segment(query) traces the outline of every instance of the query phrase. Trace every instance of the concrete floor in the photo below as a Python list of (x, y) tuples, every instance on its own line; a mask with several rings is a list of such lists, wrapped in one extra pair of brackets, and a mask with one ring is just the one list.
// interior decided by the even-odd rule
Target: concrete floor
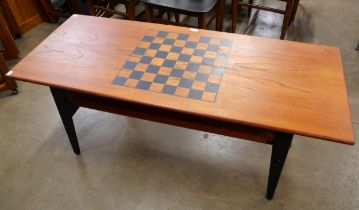
[[(19, 82), (20, 95), (8, 97), (8, 93), (0, 93), (0, 209), (207, 209), (359, 209), (359, 144), (352, 146), (337, 144), (299, 136), (295, 136), (293, 144), (274, 199), (270, 201), (264, 199), (271, 147), (267, 145), (252, 142), (124, 117), (86, 109), (80, 109), (74, 118), (83, 155), (77, 157), (73, 153), (48, 88), (27, 83)], [(359, 5), (357, 0), (330, 0), (324, 1), (302, 0), (295, 23), (289, 32), (287, 39), (336, 46), (341, 48), (350, 98), (354, 127), (358, 137), (359, 119), (359, 82), (359, 54), (353, 50), (359, 38)], [(279, 38), (281, 16), (265, 12), (260, 12), (254, 25), (249, 28), (248, 34)], [(25, 34), (17, 43), (23, 57), (51, 32), (55, 29), (56, 25), (44, 23)], [(238, 29), (240, 33), (246, 25), (246, 21), (240, 21)]]

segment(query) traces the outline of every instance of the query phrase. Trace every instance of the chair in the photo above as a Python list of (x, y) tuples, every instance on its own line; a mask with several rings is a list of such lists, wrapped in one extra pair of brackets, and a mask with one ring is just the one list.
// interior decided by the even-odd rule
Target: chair
[(12, 94), (16, 95), (17, 93), (18, 95), (17, 85), (15, 81), (15, 80), (8, 78), (5, 77), (5, 75), (8, 71), (8, 68), (3, 57), (3, 54), (4, 50), (2, 49), (0, 49), (0, 91), (2, 91), (11, 90)]
[[(142, 2), (139, 0), (86, 0), (89, 9), (89, 13), (94, 16), (107, 17), (111, 17), (111, 16), (116, 14), (126, 18), (130, 20), (135, 20), (136, 18), (136, 12), (135, 14), (136, 7)], [(125, 5), (126, 11), (125, 13), (121, 11), (117, 11), (115, 8), (117, 4), (121, 4)]]
[[(222, 0), (177, 0), (141, 0), (145, 3), (146, 9), (146, 17), (148, 22), (158, 22), (183, 26), (191, 26), (186, 23), (189, 21), (190, 17), (194, 17), (198, 18), (198, 28), (206, 29), (209, 24), (216, 18), (216, 30), (220, 30), (221, 25), (221, 21), (223, 21), (223, 18), (221, 18), (221, 4)], [(180, 23), (180, 14), (188, 16)], [(171, 19), (171, 13), (175, 13), (175, 23)], [(214, 14), (207, 23), (207, 18), (211, 13), (216, 13)], [(154, 18), (154, 9), (158, 10), (158, 15)], [(167, 12), (167, 20), (165, 21), (162, 16)]]
[(43, 13), (43, 17), (44, 19), (54, 23), (57, 22), (60, 17), (65, 18), (67, 18), (71, 16), (71, 14), (81, 14), (83, 13), (77, 1), (75, 0), (35, 0), (35, 2), (39, 8), (39, 10)]
[[(2, 15), (2, 11), (0, 7), (0, 46), (3, 46), (5, 49), (3, 55), (5, 59), (17, 59), (18, 57), (19, 51), (14, 40), (9, 28)], [(2, 55), (1, 49), (0, 52)]]
[(286, 34), (287, 29), (294, 20), (299, 3), (300, 0), (278, 0), (281, 1), (286, 2), (286, 6), (284, 10), (268, 7), (261, 5), (255, 4), (254, 5), (253, 0), (248, 0), (248, 3), (242, 1), (236, 0), (232, 0), (232, 32), (235, 33), (236, 29), (236, 25), (238, 10), (238, 6), (248, 7), (248, 15), (249, 17), (251, 13), (251, 9), (254, 8), (271, 12), (282, 14), (284, 15), (281, 33), (280, 39), (284, 39)]

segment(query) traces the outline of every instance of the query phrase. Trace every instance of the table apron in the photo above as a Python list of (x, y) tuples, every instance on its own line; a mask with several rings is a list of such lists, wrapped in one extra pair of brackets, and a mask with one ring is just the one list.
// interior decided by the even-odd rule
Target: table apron
[(209, 118), (210, 117), (201, 116), (169, 110), (148, 105), (140, 104), (132, 102), (118, 100), (97, 96), (81, 93), (69, 91), (65, 91), (68, 99), (73, 105), (107, 112), (156, 122), (182, 127), (223, 135), (262, 143), (271, 144), (274, 136), (275, 132), (260, 128), (253, 127), (230, 122), (226, 122), (221, 120)]

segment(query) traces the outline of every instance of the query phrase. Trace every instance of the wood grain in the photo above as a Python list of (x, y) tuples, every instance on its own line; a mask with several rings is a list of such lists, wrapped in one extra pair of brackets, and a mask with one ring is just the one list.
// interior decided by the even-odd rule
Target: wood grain
[[(338, 48), (261, 38), (211, 31), (201, 30), (197, 32), (180, 27), (83, 16), (75, 15), (68, 20), (19, 63), (13, 69), (9, 76), (17, 79), (45, 85), (107, 98), (139, 104), (150, 105), (154, 107), (223, 121), (243, 125), (323, 139), (348, 144), (354, 144), (353, 131), (340, 52)], [(112, 81), (143, 36), (149, 29), (164, 30), (183, 33), (223, 37), (234, 40), (233, 46), (228, 59), (219, 92), (215, 103), (193, 100), (164, 94), (113, 85)]]

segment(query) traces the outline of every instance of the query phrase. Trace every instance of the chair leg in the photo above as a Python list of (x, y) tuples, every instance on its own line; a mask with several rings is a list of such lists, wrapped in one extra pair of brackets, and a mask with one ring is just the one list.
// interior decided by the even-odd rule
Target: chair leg
[(180, 22), (180, 17), (179, 13), (175, 12), (175, 21), (178, 25)]
[(93, 6), (92, 0), (86, 0), (86, 4), (88, 8), (89, 13), (91, 16), (95, 16), (95, 12)]
[(170, 21), (171, 21), (172, 16), (171, 13), (172, 12), (168, 12), (166, 13), (167, 17), (167, 20)]
[(238, 10), (238, 0), (232, 0), (232, 33), (235, 33), (236, 31), (237, 20)]
[(293, 24), (296, 15), (299, 4), (299, 1), (301, 0), (294, 0), (293, 7), (291, 15), (291, 17), (289, 25), (291, 25), (292, 22)]
[[(250, 17), (251, 16), (252, 8), (253, 7), (248, 6), (247, 10), (248, 8), (248, 11), (247, 16)], [(248, 2), (249, 4), (253, 4), (253, 0), (249, 0)]]
[(216, 18), (216, 30), (218, 31), (222, 31), (223, 29), (224, 18), (225, 12), (225, 0), (219, 0), (218, 9), (216, 10), (218, 10)]
[(153, 10), (151, 5), (147, 4), (145, 5), (146, 21), (148, 22), (152, 22), (153, 20)]
[(287, 3), (284, 16), (282, 28), (281, 33), (280, 39), (282, 39), (282, 41), (285, 37), (287, 29), (288, 28), (291, 17), (292, 12), (293, 0), (288, 0)]
[(75, 0), (68, 0), (66, 1), (70, 9), (71, 13), (76, 14), (82, 14), (82, 12), (79, 5), (78, 4)]
[(206, 29), (206, 21), (207, 13), (204, 13), (198, 16), (198, 28), (201, 29)]
[(129, 20), (134, 20), (136, 19), (135, 14), (135, 6), (133, 2), (131, 1), (129, 1), (129, 2), (125, 4), (126, 10), (128, 17)]

